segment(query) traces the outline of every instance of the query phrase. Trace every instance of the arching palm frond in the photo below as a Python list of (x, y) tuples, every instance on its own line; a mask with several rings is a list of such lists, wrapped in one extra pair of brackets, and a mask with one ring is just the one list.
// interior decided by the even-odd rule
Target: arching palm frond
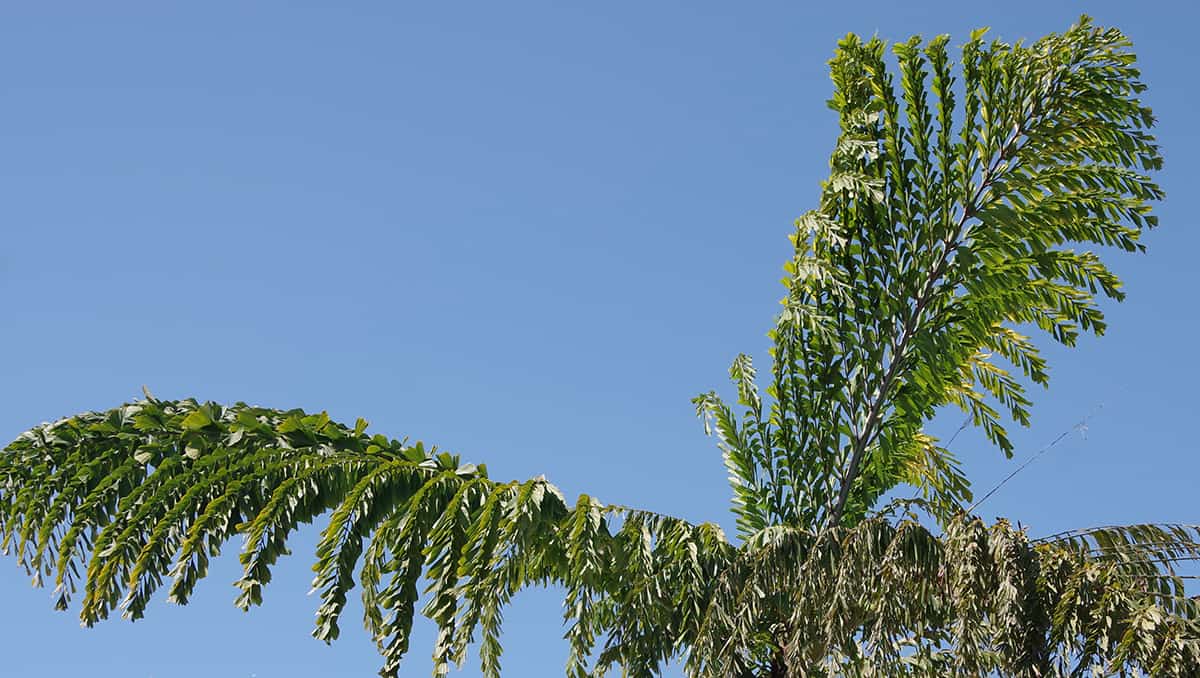
[[(383, 675), (395, 675), (406, 651), (418, 600), (428, 594), (423, 613), (440, 627), (434, 658), (439, 670), (464, 660), (467, 647), (478, 634), (485, 674), (499, 675), (501, 607), (523, 586), (559, 582), (567, 587), (571, 675), (582, 675), (599, 634), (609, 635), (605, 658), (627, 666), (656, 664), (682, 649), (672, 640), (697, 622), (708, 585), (733, 550), (719, 528), (601, 503), (583, 495), (572, 505), (545, 479), (506, 483), (490, 480), (485, 467), (461, 463), (458, 456), (369, 433), (361, 420), (352, 428), (331, 421), (328, 415), (191, 401), (142, 400), (105, 412), (85, 413), (33, 429), (14, 441), (0, 457), (0, 531), (4, 549), (13, 551), (38, 582), (52, 581), (63, 610), (78, 596), (82, 621), (88, 626), (119, 610), (125, 618), (140, 619), (152, 594), (165, 585), (169, 601), (186, 604), (209, 562), (230, 539), (242, 538), (239, 607), (256, 606), (292, 531), (328, 514), (316, 552), (314, 587), (321, 597), (313, 636), (329, 641), (338, 637), (341, 614), (356, 578), (361, 581), (366, 623), (385, 659)], [(626, 586), (639, 572), (670, 577), (671, 586)]]

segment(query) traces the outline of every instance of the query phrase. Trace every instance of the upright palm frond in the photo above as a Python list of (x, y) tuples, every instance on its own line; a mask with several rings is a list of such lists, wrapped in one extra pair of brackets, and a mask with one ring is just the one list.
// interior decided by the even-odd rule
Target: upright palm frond
[(716, 421), (735, 482), (737, 503), (748, 524), (836, 525), (861, 519), (883, 493), (904, 482), (921, 488), (944, 521), (971, 495), (955, 458), (922, 428), (943, 405), (959, 406), (1006, 455), (1013, 451), (1002, 417), (1028, 425), (1030, 404), (1024, 382), (1047, 384), (1047, 364), (1024, 332), (1035, 328), (1070, 346), (1082, 331), (1102, 333), (1106, 325), (1095, 295), (1122, 300), (1121, 283), (1094, 252), (1073, 250), (1075, 243), (1139, 251), (1141, 231), (1156, 224), (1149, 205), (1163, 194), (1147, 173), (1162, 165), (1150, 128), (1154, 117), (1138, 97), (1143, 90), (1128, 39), (1117, 30), (1096, 27), (1086, 18), (1071, 29), (1027, 45), (985, 41), (980, 30), (963, 46), (957, 67), (951, 61), (946, 35), (924, 43), (918, 38), (892, 46), (896, 68), (890, 67), (884, 41), (846, 37), (830, 63), (835, 90), (829, 104), (840, 116), (841, 130), (818, 208), (797, 220), (783, 312), (774, 330), (768, 404), (743, 397), (751, 389), (738, 384), (744, 422), (712, 393), (696, 401)]

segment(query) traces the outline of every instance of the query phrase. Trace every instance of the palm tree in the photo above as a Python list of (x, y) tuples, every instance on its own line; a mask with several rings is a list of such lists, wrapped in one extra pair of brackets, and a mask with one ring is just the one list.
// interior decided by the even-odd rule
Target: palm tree
[(434, 673), (444, 673), (476, 643), (485, 675), (500, 675), (502, 609), (522, 587), (551, 583), (565, 590), (571, 677), (618, 668), (627, 676), (654, 675), (666, 660), (682, 657), (695, 676), (1048, 675), (1140, 671), (1156, 675), (1200, 675), (1200, 617), (1175, 563), (1200, 557), (1200, 529), (1177, 524), (1084, 529), (1034, 540), (1004, 520), (988, 525), (972, 515), (970, 486), (951, 450), (924, 431), (935, 412), (954, 404), (1007, 456), (1013, 452), (1004, 424), (1029, 422), (1026, 383), (1047, 384), (1046, 361), (1022, 330), (1040, 331), (1070, 347), (1081, 332), (1104, 332), (1096, 295), (1121, 300), (1121, 282), (1093, 252), (1069, 249), (1075, 243), (1139, 252), (1141, 233), (1156, 224), (1149, 205), (1163, 194), (1148, 175), (1162, 164), (1129, 42), (1120, 31), (1095, 26), (1086, 17), (1063, 33), (1012, 46), (973, 32), (953, 64), (946, 37), (893, 44), (847, 36), (830, 62), (840, 131), (818, 208), (797, 219), (782, 311), (770, 333), (772, 365), (761, 382), (749, 357), (739, 355), (730, 369), (737, 400), (729, 405), (713, 392), (695, 398), (698, 413), (717, 437), (730, 477), (738, 533), (580, 496), (573, 504), (544, 478), (505, 483), (437, 448), (367, 433), (366, 421), (344, 426), (322, 413), (146, 398), (103, 412), (84, 413), (26, 431), (0, 455), (0, 535), (38, 582), (53, 580), (62, 610), (78, 597), (83, 623), (91, 625), (115, 610), (135, 620), (165, 582), (169, 599), (183, 605), (227, 540), (242, 537), (239, 607), (254, 606), (297, 525), (328, 515), (314, 567), (321, 600), (314, 636), (332, 641), (351, 587), (361, 585), (366, 627), (378, 643), (385, 676), (397, 676), (418, 606), (438, 627)]

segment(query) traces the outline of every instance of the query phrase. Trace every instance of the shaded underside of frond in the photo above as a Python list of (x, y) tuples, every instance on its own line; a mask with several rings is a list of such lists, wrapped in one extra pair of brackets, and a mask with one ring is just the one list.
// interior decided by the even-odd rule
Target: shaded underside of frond
[[(1200, 676), (1200, 604), (1188, 597), (1171, 563), (1200, 556), (1200, 528), (1191, 525), (1114, 527), (1088, 533), (1088, 546), (1078, 534), (1034, 541), (1002, 519), (989, 527), (973, 517), (959, 516), (938, 536), (916, 522), (871, 518), (854, 527), (816, 533), (780, 526), (766, 529), (749, 542), (720, 579), (688, 661), (694, 675), (769, 675), (769, 659), (787, 666), (791, 675), (815, 676), (1080, 675), (1123, 675), (1139, 669), (1143, 675)], [(750, 650), (762, 646), (764, 629), (774, 650), (765, 658)]]

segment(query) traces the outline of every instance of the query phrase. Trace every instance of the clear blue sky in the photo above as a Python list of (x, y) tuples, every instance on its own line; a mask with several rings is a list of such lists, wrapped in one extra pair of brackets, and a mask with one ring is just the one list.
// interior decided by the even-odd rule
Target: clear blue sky
[[(1167, 159), (1162, 227), (1149, 237), (1150, 254), (1112, 262), (1128, 283), (1129, 301), (1110, 310), (1111, 332), (1068, 354), (1052, 348), (1053, 388), (1037, 397), (1033, 427), (1016, 432), (1019, 461), (1101, 406), (1084, 437), (1075, 432), (981, 508), (1022, 521), (1036, 535), (1091, 524), (1161, 520), (1200, 522), (1194, 497), (1200, 465), (1195, 444), (1198, 318), (1194, 189), (1199, 182), (1195, 82), (1197, 9), (1190, 3), (1039, 3), (683, 3), (478, 3), (355, 3), (353, 11), (330, 3), (6, 3), (0, 10), (0, 214), (3, 218), (0, 434), (7, 440), (35, 423), (136, 398), (145, 383), (156, 394), (324, 410), (344, 420), (365, 416), (378, 431), (438, 442), (506, 479), (545, 474), (567, 491), (729, 525), (723, 465), (695, 418), (689, 397), (725, 383), (725, 369), (737, 351), (764, 355), (792, 219), (813, 204), (834, 134), (825, 61), (848, 30), (895, 39), (989, 26), (1010, 40), (1065, 28), (1083, 8), (1136, 40)], [(56, 613), (10, 558), (0, 561), (0, 652), (4, 675), (163, 678), (369, 676), (379, 661), (351, 608), (341, 639), (330, 648), (308, 637), (315, 601), (307, 593), (314, 536), (309, 530), (281, 566), (264, 607), (246, 615), (234, 609), (235, 545), (185, 609), (156, 603), (143, 623), (113, 621), (83, 632), (72, 614)], [(508, 676), (559, 676), (565, 657), (558, 599), (552, 592), (530, 592), (506, 615)], [(973, 437), (957, 445), (981, 491), (1015, 467)], [(427, 675), (432, 633), (421, 626), (405, 675)]]

